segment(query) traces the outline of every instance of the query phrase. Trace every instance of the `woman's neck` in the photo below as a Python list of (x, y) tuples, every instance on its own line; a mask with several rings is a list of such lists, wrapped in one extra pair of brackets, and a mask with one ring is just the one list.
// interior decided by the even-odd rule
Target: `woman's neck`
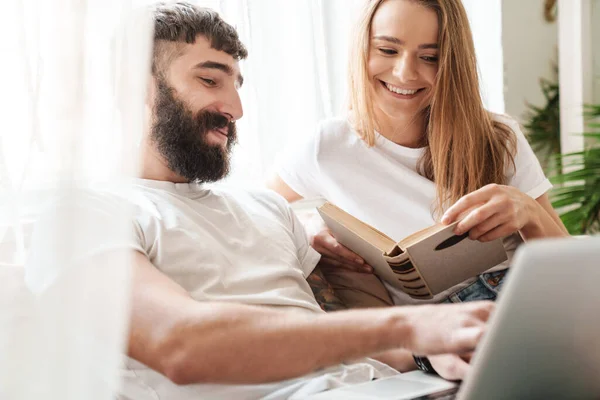
[(425, 131), (425, 122), (424, 117), (420, 115), (414, 116), (404, 116), (397, 118), (392, 118), (380, 111), (375, 111), (377, 122), (376, 124), (378, 132), (387, 139), (403, 147), (416, 148), (423, 147)]

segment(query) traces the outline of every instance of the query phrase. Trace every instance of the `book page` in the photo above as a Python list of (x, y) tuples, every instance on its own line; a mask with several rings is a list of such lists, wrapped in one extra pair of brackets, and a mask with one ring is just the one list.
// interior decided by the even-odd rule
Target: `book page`
[(394, 275), (383, 256), (383, 252), (381, 249), (360, 237), (356, 232), (343, 225), (337, 220), (332, 218), (327, 214), (318, 209), (320, 214), (338, 242), (347, 247), (360, 256), (370, 265), (374, 268), (376, 275), (400, 288), (400, 283)]
[(458, 221), (450, 225), (438, 224), (429, 227), (416, 232), (401, 240), (398, 244), (403, 250), (423, 239), (429, 236), (433, 235), (449, 226), (453, 229), (458, 223)]
[[(335, 220), (346, 228), (350, 230), (356, 235), (373, 246), (381, 250), (381, 254), (388, 252), (395, 246), (396, 242), (383, 233), (374, 228), (334, 205), (328, 202), (318, 209), (321, 215), (325, 214)], [(331, 227), (326, 220), (327, 225), (331, 230)]]

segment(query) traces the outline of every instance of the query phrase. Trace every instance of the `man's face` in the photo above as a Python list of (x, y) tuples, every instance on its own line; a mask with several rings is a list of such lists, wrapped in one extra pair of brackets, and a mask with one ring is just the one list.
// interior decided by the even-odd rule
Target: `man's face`
[(155, 86), (153, 94), (153, 107), (151, 141), (172, 171), (189, 181), (211, 182), (216, 181), (226, 176), (229, 170), (231, 148), (236, 141), (235, 121), (241, 117), (243, 113), (238, 91), (242, 83), (238, 63), (227, 53), (213, 49), (203, 36), (198, 36), (194, 44), (179, 44), (181, 52), (169, 65), (163, 73), (155, 77)]

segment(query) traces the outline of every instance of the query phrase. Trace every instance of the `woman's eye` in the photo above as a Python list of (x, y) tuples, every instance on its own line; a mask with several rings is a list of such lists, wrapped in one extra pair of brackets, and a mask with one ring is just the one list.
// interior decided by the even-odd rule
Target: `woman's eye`
[(427, 62), (432, 63), (437, 63), (438, 61), (438, 57), (436, 56), (423, 56), (422, 59)]
[(379, 48), (379, 51), (384, 54), (387, 55), (393, 55), (397, 54), (397, 51), (393, 49), (383, 48)]

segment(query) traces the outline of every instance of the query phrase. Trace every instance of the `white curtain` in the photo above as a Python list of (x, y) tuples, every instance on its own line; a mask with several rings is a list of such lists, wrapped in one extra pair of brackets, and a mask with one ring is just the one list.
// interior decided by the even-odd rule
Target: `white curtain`
[[(265, 178), (270, 172), (277, 155), (290, 140), (313, 132), (320, 120), (345, 113), (346, 97), (346, 66), (350, 31), (357, 7), (363, 0), (300, 0), (292, 1), (270, 0), (220, 0), (217, 7), (226, 20), (237, 28), (242, 40), (248, 47), (249, 57), (242, 65), (245, 81), (241, 94), (245, 114), (239, 125), (239, 144), (235, 151), (233, 169), (229, 182), (242, 185), (262, 185)], [(207, 3), (199, 0), (199, 4)]]
[(462, 0), (468, 15), (473, 35), (479, 70), (480, 88), (484, 104), (488, 110), (501, 114), (505, 112), (504, 83), (504, 64), (502, 34), (502, 24), (503, 20), (502, 9), (502, 0)]
[[(97, 214), (85, 193), (93, 185), (126, 182), (133, 174), (137, 156), (136, 144), (142, 129), (143, 98), (150, 51), (149, 20), (146, 15), (132, 15), (130, 2), (122, 0), (4, 0), (3, 21), (0, 25), (2, 62), (0, 68), (3, 84), (0, 107), (0, 399), (110, 399), (118, 384), (118, 368), (126, 339), (129, 279), (128, 260), (116, 255), (107, 262), (88, 261), (88, 248), (109, 237), (116, 243), (127, 238), (130, 231), (128, 209), (117, 203), (112, 204), (108, 214)], [(24, 264), (29, 271), (44, 272), (27, 276), (27, 288), (24, 279)], [(35, 236), (31, 231), (36, 219)]]
[[(358, 12), (366, 0), (196, 0), (196, 3), (217, 9), (227, 21), (237, 27), (242, 40), (249, 48), (249, 56), (242, 66), (246, 79), (242, 93), (242, 101), (245, 111), (244, 118), (239, 123), (239, 145), (235, 151), (233, 172), (228, 182), (250, 186), (261, 185), (272, 170), (274, 161), (282, 148), (298, 137), (312, 133), (321, 119), (345, 114), (347, 103), (347, 62), (351, 31)], [(504, 113), (504, 94), (502, 44), (502, 12), (501, 0), (486, 0), (485, 7), (480, 0), (463, 0), (472, 26), (478, 61), (484, 105), (492, 112)]]
[[(0, 399), (111, 399), (118, 382), (118, 368), (125, 341), (129, 276), (127, 259), (118, 258), (97, 264), (77, 262), (89, 244), (109, 237), (117, 242), (128, 234), (128, 209), (111, 203), (111, 214), (94, 214), (85, 189), (93, 185), (126, 182), (134, 173), (142, 125), (144, 85), (149, 63), (150, 26), (144, 14), (130, 12), (154, 1), (148, 0), (4, 0), (0, 48), (3, 89), (0, 93)], [(360, 0), (191, 0), (218, 10), (237, 28), (251, 55), (241, 65), (246, 81), (241, 93), (246, 116), (239, 122), (239, 144), (235, 151), (233, 172), (229, 183), (241, 185), (262, 185), (278, 153), (290, 140), (313, 131), (321, 119), (345, 113), (347, 55), (351, 28)], [(476, 38), (487, 25), (479, 18), (500, 19), (500, 15), (472, 14)], [(52, 271), (24, 284), (23, 269), (26, 262), (31, 271)], [(498, 99), (497, 76), (492, 84), (484, 80), (485, 93)], [(483, 56), (482, 75), (498, 66), (486, 64)], [(36, 232), (32, 240), (32, 224), (41, 215)], [(485, 36), (496, 46), (496, 34)]]

